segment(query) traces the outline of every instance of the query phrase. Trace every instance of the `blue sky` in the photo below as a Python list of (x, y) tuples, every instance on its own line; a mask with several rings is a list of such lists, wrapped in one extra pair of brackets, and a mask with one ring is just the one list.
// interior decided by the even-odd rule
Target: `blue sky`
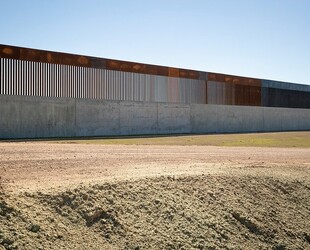
[(310, 84), (310, 0), (304, 0), (152, 0), (26, 0), (0, 0), (1, 11), (0, 20), (0, 43), (12, 45), (110, 58), (214, 72)]

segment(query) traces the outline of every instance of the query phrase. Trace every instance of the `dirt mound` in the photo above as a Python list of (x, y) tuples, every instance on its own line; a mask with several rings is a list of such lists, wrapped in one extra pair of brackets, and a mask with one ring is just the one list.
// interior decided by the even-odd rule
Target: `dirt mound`
[(200, 176), (190, 176), (146, 178), (137, 180), (114, 182), (85, 186), (59, 191), (14, 194), (1, 191), (0, 206), (0, 244), (7, 249), (310, 249), (310, 215), (309, 182), (305, 181), (276, 179), (268, 177), (198, 175)]

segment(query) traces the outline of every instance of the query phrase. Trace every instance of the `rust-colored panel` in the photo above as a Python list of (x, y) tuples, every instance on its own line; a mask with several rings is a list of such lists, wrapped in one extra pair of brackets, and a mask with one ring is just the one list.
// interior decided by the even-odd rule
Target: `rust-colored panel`
[[(152, 67), (156, 68), (157, 74), (158, 75), (164, 76), (168, 76), (169, 72), (169, 68), (167, 67), (162, 67), (154, 66)], [(150, 66), (149, 64), (148, 66)]]
[(107, 61), (106, 59), (106, 68), (110, 70), (120, 70), (119, 62), (117, 61), (108, 59)]
[(229, 75), (214, 73), (208, 73), (208, 80), (211, 81), (223, 82), (228, 83), (242, 85), (257, 86), (261, 86), (261, 80), (252, 78), (242, 77)]
[(169, 76), (169, 73), (172, 73), (168, 67), (160, 66), (145, 64), (130, 62), (116, 60), (110, 59), (106, 59), (106, 69), (110, 70), (121, 71), (136, 73), (146, 74), (157, 75), (165, 76)]
[(213, 81), (224, 82), (224, 78), (222, 77), (225, 75), (213, 73), (208, 73), (208, 81)]
[(244, 97), (244, 90), (242, 85), (236, 84), (235, 87), (235, 104), (238, 105), (244, 105), (243, 101)]
[(251, 86), (241, 85), (237, 84), (236, 86), (235, 84), (235, 104), (237, 105), (256, 106), (261, 106), (261, 88), (257, 86)]
[(254, 106), (261, 106), (261, 91), (262, 91), (260, 87), (255, 86), (251, 86), (250, 91), (250, 93), (251, 101), (249, 105)]
[(30, 49), (28, 49), (20, 48), (20, 58), (21, 60), (25, 60), (39, 62), (47, 62), (48, 60), (52, 61), (54, 56), (52, 54), (54, 53), (50, 53), (38, 50)]
[(225, 100), (225, 104), (228, 105), (232, 105), (232, 84), (227, 83), (226, 82), (224, 86)]
[(95, 67), (102, 68), (105, 64), (105, 59), (96, 58), (92, 57), (63, 53), (47, 51), (34, 49), (24, 48), (4, 45), (0, 45), (0, 57), (7, 58), (22, 60), (37, 62), (59, 64), (76, 66), (87, 67)]
[(244, 99), (242, 101), (242, 105), (250, 105), (251, 101), (250, 92), (250, 87), (252, 86), (247, 86), (245, 85), (243, 86), (244, 90)]
[(3, 58), (20, 59), (20, 50), (16, 48), (11, 46), (1, 45), (0, 46), (0, 57)]
[(168, 67), (159, 66), (151, 65), (146, 64), (145, 67), (145, 73), (148, 74), (153, 75), (168, 76), (169, 73), (167, 72), (169, 71)]
[(133, 63), (133, 67), (132, 67), (134, 72), (135, 71), (136, 71), (140, 73), (144, 73), (145, 71), (145, 65), (138, 63)]
[(199, 78), (199, 73), (198, 71), (190, 70), (183, 69), (179, 69), (179, 76), (183, 78), (195, 79), (198, 80)]
[(173, 68), (174, 67), (169, 68), (164, 66), (151, 65), (133, 62), (129, 62), (117, 60), (101, 58), (91, 57), (87, 56), (63, 53), (41, 50), (17, 47), (13, 46), (4, 45), (0, 45), (0, 57), (30, 61), (37, 62), (59, 64), (76, 66), (85, 67), (89, 67), (119, 71), (165, 76), (177, 77), (193, 79), (200, 79), (202, 74), (200, 72), (192, 70)]
[(107, 59), (106, 62), (106, 69), (111, 70), (128, 72), (139, 73), (145, 73), (145, 67), (143, 64), (130, 62), (115, 60), (111, 59)]
[(175, 68), (169, 67), (168, 71), (169, 70), (168, 76), (170, 77), (174, 77), (178, 78), (180, 76), (179, 71), (179, 69)]
[(224, 104), (246, 105), (249, 106), (261, 106), (261, 80), (252, 78), (243, 77), (228, 75), (213, 73), (208, 73), (208, 80), (220, 83), (224, 83), (226, 84), (224, 96), (225, 96), (225, 103), (221, 103)]

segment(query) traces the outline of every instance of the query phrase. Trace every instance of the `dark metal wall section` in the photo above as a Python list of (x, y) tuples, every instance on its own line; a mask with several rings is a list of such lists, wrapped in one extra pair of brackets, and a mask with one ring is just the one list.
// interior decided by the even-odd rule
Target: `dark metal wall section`
[(277, 107), (310, 108), (310, 86), (285, 83), (242, 77), (183, 69), (108, 59), (39, 50), (4, 45), (0, 45), (0, 94), (7, 95), (45, 96), (58, 97), (83, 98), (113, 100), (161, 102), (182, 103), (202, 103), (228, 105), (262, 106)]
[(272, 88), (263, 88), (264, 95), (263, 100), (263, 106), (274, 107), (282, 107), (301, 108), (310, 108), (310, 92), (299, 91), (293, 90), (280, 89)]
[(306, 85), (294, 84), (283, 82), (267, 80), (262, 80), (262, 105), (270, 107), (280, 107), (303, 108), (310, 108), (310, 85)]

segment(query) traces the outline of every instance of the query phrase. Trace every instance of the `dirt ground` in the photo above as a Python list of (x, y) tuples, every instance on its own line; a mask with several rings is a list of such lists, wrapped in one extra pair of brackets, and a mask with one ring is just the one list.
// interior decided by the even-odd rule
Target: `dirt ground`
[(227, 147), (184, 145), (112, 145), (77, 144), (46, 142), (0, 142), (0, 248), (9, 249), (278, 249), (310, 249), (310, 148)]

